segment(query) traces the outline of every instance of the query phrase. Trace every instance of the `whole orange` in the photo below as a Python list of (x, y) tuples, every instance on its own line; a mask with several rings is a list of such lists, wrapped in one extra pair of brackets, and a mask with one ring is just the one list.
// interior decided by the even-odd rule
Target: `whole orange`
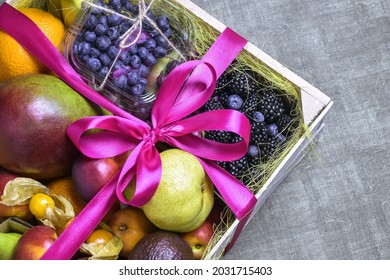
[(49, 188), (50, 194), (55, 195), (59, 195), (65, 197), (72, 205), (76, 216), (85, 206), (86, 204), (79, 196), (76, 191), (72, 177), (68, 176), (70, 177), (65, 177), (57, 179), (54, 180), (49, 182), (47, 186)]
[(114, 213), (109, 220), (108, 223), (112, 231), (123, 243), (123, 247), (120, 253), (121, 257), (127, 257), (139, 240), (147, 234), (156, 231), (157, 229), (148, 219), (145, 215), (141, 209), (134, 207), (127, 207), (119, 210)]
[[(21, 75), (35, 73), (49, 73), (49, 70), (40, 62), (21, 46), (10, 36), (6, 33), (0, 30), (0, 82), (7, 79)], [(54, 46), (58, 47), (63, 39), (65, 32), (64, 24), (57, 18), (48, 12), (35, 8), (21, 8), (18, 10), (32, 20), (47, 37), (51, 41)], [(39, 44), (38, 40), (35, 44)]]

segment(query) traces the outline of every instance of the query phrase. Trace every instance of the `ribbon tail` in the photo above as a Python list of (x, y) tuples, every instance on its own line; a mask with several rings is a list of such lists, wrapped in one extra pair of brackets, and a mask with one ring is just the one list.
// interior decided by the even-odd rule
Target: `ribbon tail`
[(257, 201), (257, 200), (253, 193), (244, 185), (234, 177), (223, 169), (217, 164), (215, 162), (202, 159), (198, 158), (203, 167), (222, 197), (238, 219), (241, 219), (247, 216), (253, 209)]
[(117, 174), (109, 181), (87, 205), (83, 209), (75, 218), (71, 223), (61, 234), (52, 245), (44, 254), (41, 258), (41, 260), (70, 260), (91, 233), (98, 225), (102, 219), (117, 200), (116, 193), (116, 183), (120, 174)]
[(209, 63), (213, 65), (217, 75), (217, 77), (220, 77), (226, 69), (233, 61), (245, 46), (247, 44), (247, 40), (229, 28), (226, 28), (208, 50), (206, 54), (203, 56), (202, 60)]

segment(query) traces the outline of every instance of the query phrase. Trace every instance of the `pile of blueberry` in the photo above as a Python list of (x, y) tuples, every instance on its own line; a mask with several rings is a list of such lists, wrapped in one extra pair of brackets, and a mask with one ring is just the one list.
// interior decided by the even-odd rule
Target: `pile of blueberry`
[[(125, 49), (119, 49), (120, 36), (130, 29), (133, 23), (129, 18), (135, 18), (139, 13), (139, 7), (128, 0), (109, 0), (108, 2), (100, 0), (96, 4), (102, 7), (115, 12), (115, 13), (110, 12), (97, 8), (93, 8), (84, 25), (77, 37), (73, 46), (73, 51), (74, 55), (81, 64), (101, 80), (109, 73), (111, 81), (116, 87), (134, 96), (139, 96), (143, 94), (147, 83), (147, 78), (153, 65), (156, 64), (158, 59), (166, 56), (169, 46), (169, 42), (165, 39), (170, 37), (172, 33), (169, 20), (165, 15), (156, 16), (149, 10), (146, 15), (158, 26), (158, 30), (144, 18), (140, 35), (136, 43)], [(137, 37), (139, 29), (136, 29), (126, 42), (133, 42)], [(111, 73), (108, 72), (115, 60)], [(120, 53), (118, 59), (114, 60)], [(119, 14), (126, 17), (122, 17)]]
[[(293, 120), (282, 96), (286, 94), (276, 89), (261, 88), (255, 80), (255, 74), (248, 72), (234, 72), (232, 73), (226, 73), (219, 78), (216, 89), (211, 99), (202, 107), (201, 111), (207, 111), (225, 109), (231, 109), (240, 111), (247, 116), (250, 121), (251, 127), (250, 143), (246, 155), (240, 159), (229, 162), (218, 162), (219, 165), (236, 177), (241, 179), (242, 175), (252, 166), (267, 162), (274, 155), (279, 151), (278, 147), (284, 143), (292, 132), (294, 127)], [(203, 137), (216, 141), (224, 143), (234, 143), (242, 140), (241, 137), (233, 133), (225, 131), (206, 131)]]

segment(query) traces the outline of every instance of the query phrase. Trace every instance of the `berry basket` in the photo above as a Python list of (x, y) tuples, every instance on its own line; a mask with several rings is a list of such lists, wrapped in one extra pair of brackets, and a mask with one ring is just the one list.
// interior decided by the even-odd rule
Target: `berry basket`
[(151, 9), (147, 6), (140, 6), (135, 2), (115, 0), (107, 1), (95, 0), (82, 2), (82, 9), (68, 29), (63, 43), (64, 55), (77, 72), (98, 92), (121, 108), (144, 120), (148, 118), (151, 106), (156, 97), (156, 93), (163, 77), (173, 65), (186, 61), (189, 55), (187, 51), (190, 47), (188, 43), (191, 35), (191, 30), (181, 28), (180, 24), (191, 20), (182, 15), (173, 20), (166, 16), (166, 12), (158, 5), (153, 5)]

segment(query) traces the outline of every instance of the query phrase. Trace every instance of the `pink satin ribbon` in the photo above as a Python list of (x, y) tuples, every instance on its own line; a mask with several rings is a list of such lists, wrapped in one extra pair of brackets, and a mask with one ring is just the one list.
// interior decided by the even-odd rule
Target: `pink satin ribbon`
[[(239, 220), (246, 217), (254, 207), (257, 199), (244, 185), (217, 165), (214, 161), (233, 161), (245, 155), (248, 146), (250, 133), (250, 123), (244, 115), (234, 110), (223, 110), (204, 113), (188, 117), (205, 103), (212, 95), (218, 78), (231, 63), (246, 44), (246, 40), (227, 28), (210, 48), (201, 61), (189, 61), (175, 68), (165, 80), (159, 91), (151, 113), (152, 126), (136, 118), (113, 104), (85, 84), (81, 78), (70, 66), (61, 54), (29, 19), (5, 3), (0, 8), (0, 28), (8, 33), (69, 85), (85, 97), (97, 104), (112, 112), (114, 116), (101, 116), (82, 118), (67, 128), (69, 137), (82, 153), (91, 158), (103, 158), (115, 156), (124, 152), (131, 151), (121, 171), (111, 179), (80, 213), (40, 259), (70, 259), (112, 206), (117, 199), (124, 203), (139, 207), (145, 204), (153, 195), (158, 186), (161, 175), (161, 159), (155, 145), (159, 141), (189, 152), (197, 157), (219, 192)], [(195, 135), (194, 133), (205, 130), (225, 130), (239, 134), (244, 140), (233, 144), (217, 143)], [(136, 173), (136, 189), (133, 198), (128, 202), (122, 193)], [(103, 132), (85, 135), (84, 132), (95, 128), (103, 129)], [(16, 31), (14, 26), (20, 25), (25, 28)]]

